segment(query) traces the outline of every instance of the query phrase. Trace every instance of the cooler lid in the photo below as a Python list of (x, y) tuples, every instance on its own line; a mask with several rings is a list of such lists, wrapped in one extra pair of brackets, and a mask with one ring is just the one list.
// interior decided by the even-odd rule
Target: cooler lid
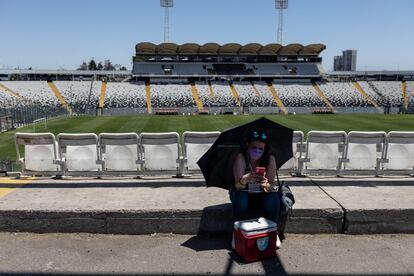
[(233, 224), (235, 229), (239, 229), (245, 232), (248, 232), (257, 231), (269, 229), (278, 227), (276, 223), (263, 217), (259, 218), (241, 221), (237, 221)]

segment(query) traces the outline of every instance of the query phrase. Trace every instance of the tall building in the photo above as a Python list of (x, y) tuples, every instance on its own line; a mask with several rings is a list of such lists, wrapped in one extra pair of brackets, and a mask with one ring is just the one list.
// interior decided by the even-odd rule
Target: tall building
[(346, 50), (342, 52), (342, 56), (335, 56), (334, 59), (334, 71), (356, 71), (357, 55), (357, 50)]
[(334, 71), (342, 71), (343, 69), (343, 63), (342, 56), (335, 56), (334, 59)]
[(343, 70), (346, 71), (356, 71), (357, 55), (357, 50), (346, 50), (344, 51), (343, 52), (342, 58), (343, 64)]

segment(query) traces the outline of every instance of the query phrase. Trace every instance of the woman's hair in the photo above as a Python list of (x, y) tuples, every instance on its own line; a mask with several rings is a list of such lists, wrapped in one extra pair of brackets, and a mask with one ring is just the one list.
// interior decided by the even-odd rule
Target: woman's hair
[[(258, 164), (261, 166), (266, 167), (269, 165), (271, 152), (270, 153), (269, 139), (267, 134), (263, 131), (253, 131), (248, 135), (246, 148), (244, 149), (244, 153), (245, 155), (248, 146), (253, 142), (257, 141), (265, 143), (264, 153), (263, 153), (262, 157), (258, 160)], [(247, 160), (251, 159), (250, 158), (247, 154)]]

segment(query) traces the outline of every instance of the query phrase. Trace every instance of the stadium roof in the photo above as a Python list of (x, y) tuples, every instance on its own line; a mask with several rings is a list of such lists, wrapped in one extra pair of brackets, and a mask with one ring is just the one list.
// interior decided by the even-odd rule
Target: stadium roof
[(250, 43), (243, 46), (236, 43), (230, 43), (222, 45), (215, 43), (208, 43), (201, 45), (194, 43), (188, 43), (180, 45), (173, 43), (162, 43), (157, 45), (149, 42), (143, 42), (136, 45), (136, 54), (139, 55), (151, 54), (186, 55), (191, 54), (198, 55), (196, 54), (207, 55), (236, 55), (238, 54), (247, 55), (318, 55), (327, 47), (323, 44), (311, 44), (305, 46), (301, 44), (291, 44), (284, 46), (277, 44), (272, 44), (262, 45), (258, 43)]

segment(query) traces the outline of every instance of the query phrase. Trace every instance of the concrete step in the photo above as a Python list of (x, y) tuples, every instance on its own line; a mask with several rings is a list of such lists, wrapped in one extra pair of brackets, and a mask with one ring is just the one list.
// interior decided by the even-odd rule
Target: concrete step
[[(42, 179), (32, 179), (31, 183), (18, 185), (0, 179), (0, 188), (8, 189), (15, 187), (13, 191), (0, 198), (0, 231), (45, 233), (62, 232), (72, 233), (76, 232), (118, 234), (139, 234), (162, 233), (190, 234), (207, 233), (229, 233), (232, 229), (232, 211), (227, 191), (216, 188), (205, 188), (204, 181), (195, 179), (166, 179), (160, 180), (138, 179), (84, 179), (66, 178), (62, 180)], [(409, 180), (385, 182), (335, 179), (297, 179), (291, 178), (285, 180), (291, 187), (296, 199), (293, 212), (287, 224), (287, 233), (315, 234), (320, 233), (414, 233), (414, 203), (412, 199), (414, 190), (413, 182)]]

